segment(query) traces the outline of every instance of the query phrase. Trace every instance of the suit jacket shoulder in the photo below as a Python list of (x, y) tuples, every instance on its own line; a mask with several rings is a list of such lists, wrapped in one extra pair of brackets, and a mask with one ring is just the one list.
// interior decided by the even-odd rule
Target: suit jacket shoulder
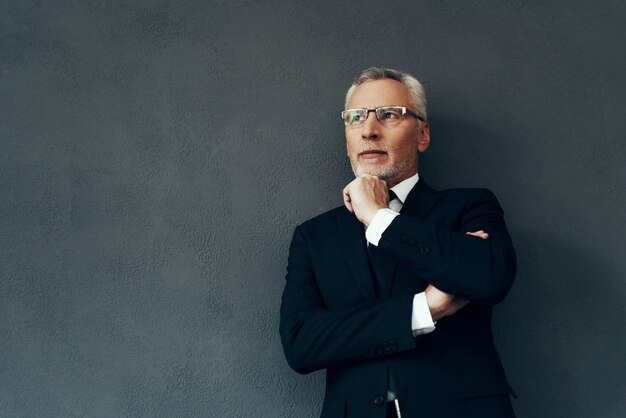
[(317, 226), (331, 222), (335, 219), (338, 213), (348, 210), (345, 206), (339, 206), (329, 210), (313, 217), (301, 223), (300, 226), (307, 228), (309, 228)]

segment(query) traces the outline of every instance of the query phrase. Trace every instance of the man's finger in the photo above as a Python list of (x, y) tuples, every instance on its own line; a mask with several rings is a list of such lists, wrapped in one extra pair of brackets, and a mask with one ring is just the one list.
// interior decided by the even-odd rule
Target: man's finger
[(480, 231), (471, 232), (467, 232), (466, 234), (482, 238), (483, 239), (488, 239), (490, 235), (482, 230), (478, 230)]
[(349, 186), (346, 186), (343, 190), (343, 198), (344, 204), (348, 210), (352, 213), (353, 213), (353, 209), (349, 193)]
[(351, 203), (349, 199), (344, 197), (344, 204), (349, 211), (349, 212), (353, 213), (353, 208)]

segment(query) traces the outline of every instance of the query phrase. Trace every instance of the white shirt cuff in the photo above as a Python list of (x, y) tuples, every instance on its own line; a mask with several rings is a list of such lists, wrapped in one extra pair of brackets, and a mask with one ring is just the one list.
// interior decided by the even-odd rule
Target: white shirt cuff
[(365, 233), (367, 241), (371, 244), (378, 246), (379, 241), (383, 233), (399, 213), (392, 210), (388, 208), (384, 208), (378, 210), (367, 228)]
[(426, 298), (425, 292), (422, 292), (415, 295), (413, 300), (412, 321), (412, 328), (415, 336), (426, 334), (435, 330), (435, 324), (433, 321)]

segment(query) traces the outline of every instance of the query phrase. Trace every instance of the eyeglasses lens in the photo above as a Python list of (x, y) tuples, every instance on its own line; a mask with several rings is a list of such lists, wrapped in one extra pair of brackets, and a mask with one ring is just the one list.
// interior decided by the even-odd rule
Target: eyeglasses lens
[[(403, 116), (403, 107), (382, 107), (375, 109), (376, 117), (383, 125), (388, 127), (397, 125)], [(341, 113), (346, 126), (357, 127), (362, 126), (365, 121), (367, 120), (369, 112), (367, 109), (350, 109)]]

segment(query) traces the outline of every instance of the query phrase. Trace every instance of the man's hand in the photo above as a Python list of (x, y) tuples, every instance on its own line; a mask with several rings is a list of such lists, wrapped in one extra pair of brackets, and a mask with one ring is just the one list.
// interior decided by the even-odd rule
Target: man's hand
[[(425, 291), (426, 298), (433, 321), (437, 321), (443, 318), (454, 314), (468, 304), (469, 301), (444, 292), (429, 284)], [(489, 239), (489, 234), (482, 230), (472, 232), (467, 232), (466, 234), (478, 237), (484, 239)]]
[(426, 298), (433, 321), (437, 321), (445, 317), (452, 315), (469, 303), (469, 301), (444, 292), (429, 284), (425, 291)]
[(388, 190), (386, 182), (374, 176), (368, 175), (362, 175), (351, 182), (344, 188), (343, 193), (344, 204), (350, 212), (354, 213), (359, 220), (367, 226), (370, 224), (374, 216), (378, 210), (389, 206), (389, 201)]
[(479, 237), (486, 240), (487, 239), (489, 238), (489, 234), (482, 230), (478, 230), (480, 231), (471, 232), (467, 232), (466, 234), (474, 236)]

